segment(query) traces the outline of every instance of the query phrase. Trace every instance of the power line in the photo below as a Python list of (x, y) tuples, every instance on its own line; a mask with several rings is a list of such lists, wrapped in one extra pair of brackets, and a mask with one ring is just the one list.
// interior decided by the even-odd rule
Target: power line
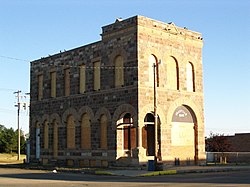
[(22, 61), (28, 62), (30, 61), (18, 58), (6, 56), (0, 55), (0, 58), (11, 59), (11, 60)]
[[(67, 65), (69, 64), (59, 65), (61, 64), (56, 65), (52, 64), (48, 64), (48, 67), (53, 67), (51, 68), (55, 67), (53, 68), (57, 67), (72, 68), (88, 69), (138, 69), (138, 66), (111, 66), (103, 65), (98, 67), (92, 66), (87, 66), (81, 67), (85, 64), (80, 65), (82, 64), (78, 65)], [(40, 66), (45, 66), (45, 64), (41, 64)]]
[(4, 88), (0, 88), (0, 91), (4, 91), (11, 92), (17, 89)]
[[(83, 65), (69, 65), (65, 64), (61, 65), (60, 64), (56, 65), (52, 64), (48, 64), (48, 66), (61, 67), (66, 67), (73, 68), (78, 67), (88, 69), (136, 69), (139, 67), (137, 66), (125, 66), (121, 67), (120, 65), (120, 67), (114, 66), (104, 66), (96, 67), (92, 66), (80, 67)], [(29, 60), (19, 59), (20, 58), (6, 56), (0, 55), (0, 58), (4, 58), (18, 61), (30, 62)], [(41, 65), (45, 65), (43, 62)]]

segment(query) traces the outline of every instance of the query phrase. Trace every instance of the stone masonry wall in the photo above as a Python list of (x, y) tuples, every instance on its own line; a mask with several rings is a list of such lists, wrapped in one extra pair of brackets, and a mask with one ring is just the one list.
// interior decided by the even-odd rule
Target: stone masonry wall
[[(161, 60), (159, 67), (159, 87), (157, 88), (158, 112), (161, 122), (161, 128), (160, 132), (161, 136), (161, 156), (163, 161), (174, 163), (174, 158), (180, 158), (183, 162), (190, 154), (184, 155), (176, 154), (175, 152), (181, 152), (180, 150), (186, 147), (173, 147), (171, 140), (172, 135), (171, 130), (172, 127), (171, 122), (174, 110), (180, 105), (188, 105), (194, 112), (198, 121), (198, 129), (197, 131), (198, 135), (197, 146), (198, 158), (203, 161), (205, 157), (204, 141), (203, 90), (202, 52), (202, 48), (203, 44), (201, 34), (178, 27), (171, 23), (164, 23), (140, 16), (138, 20), (138, 73), (140, 77), (138, 85), (139, 93), (139, 132), (141, 132), (146, 114), (154, 112), (154, 98), (153, 85), (149, 80), (149, 71), (153, 72), (152, 64), (149, 64), (149, 56), (154, 55), (158, 61)], [(168, 63), (172, 58), (174, 58), (178, 65), (179, 81), (179, 90), (169, 88), (167, 77)], [(191, 92), (187, 91), (186, 82), (186, 65), (189, 61), (194, 65), (195, 91)], [(146, 150), (140, 146), (140, 161), (142, 162), (152, 158), (146, 155)], [(193, 147), (190, 151), (192, 151), (194, 156)], [(193, 156), (190, 160), (194, 160)]]
[[(137, 30), (134, 23), (136, 19), (132, 18), (128, 23), (121, 26), (118, 31), (110, 28), (104, 27), (101, 41), (68, 51), (57, 54), (31, 62), (31, 105), (30, 109), (31, 113), (30, 126), (31, 152), (31, 157), (34, 161), (36, 148), (35, 139), (35, 132), (36, 124), (39, 123), (40, 127), (41, 154), (40, 159), (45, 164), (51, 161), (55, 161), (59, 164), (77, 165), (86, 166), (105, 166), (115, 160), (116, 155), (115, 151), (116, 147), (116, 120), (114, 114), (118, 112), (123, 113), (132, 111), (122, 111), (132, 107), (134, 114), (133, 118), (137, 118), (138, 96), (137, 86), (138, 82), (137, 69)], [(80, 147), (80, 124), (81, 116), (84, 111), (89, 113), (91, 118), (91, 150), (82, 150)], [(69, 114), (74, 115), (76, 130), (76, 148), (71, 150), (66, 148), (66, 119)], [(124, 61), (124, 86), (115, 88), (114, 83), (114, 60), (117, 55), (121, 55)], [(105, 150), (100, 149), (100, 118), (101, 114), (105, 114), (108, 119), (107, 140), (109, 149)], [(101, 61), (101, 89), (96, 91), (93, 88), (93, 62)], [(58, 122), (58, 136), (59, 140), (58, 151), (58, 158), (53, 158), (53, 139), (50, 135), (53, 135), (52, 122), (56, 118)], [(79, 94), (79, 66), (84, 64), (86, 68), (86, 90), (84, 94)], [(44, 120), (48, 120), (50, 128), (49, 136), (49, 149), (43, 149), (43, 126)], [(68, 67), (70, 71), (70, 96), (64, 96), (64, 71)], [(50, 98), (51, 81), (50, 72), (56, 71), (56, 98)], [(41, 101), (38, 100), (38, 75), (43, 75), (43, 97)], [(121, 24), (117, 21), (113, 26)]]
[[(158, 105), (157, 112), (160, 120), (159, 137), (161, 155), (159, 159), (168, 163), (174, 163), (174, 159), (178, 158), (182, 162), (200, 162), (205, 159), (204, 124), (202, 52), (203, 43), (201, 34), (176, 26), (172, 23), (164, 23), (141, 16), (136, 16), (123, 20), (117, 19), (115, 23), (102, 27), (102, 37), (100, 41), (31, 62), (31, 76), (30, 91), (31, 95), (30, 120), (31, 160), (36, 161), (36, 128), (40, 126), (40, 159), (44, 164), (53, 163), (60, 165), (84, 166), (91, 167), (101, 166), (106, 167), (115, 163), (117, 158), (117, 141), (122, 142), (123, 137), (117, 137), (117, 121), (121, 121), (124, 113), (130, 113), (136, 130), (136, 139), (137, 149), (132, 153), (141, 165), (154, 157), (147, 156), (147, 152), (143, 145), (143, 132), (145, 116), (154, 111), (154, 96), (152, 80), (153, 67), (149, 62), (149, 58), (152, 54), (157, 62), (162, 61), (159, 65), (159, 86), (157, 90)], [(176, 146), (172, 143), (178, 135), (172, 135), (172, 119), (175, 109), (180, 106), (185, 106), (193, 116), (194, 146), (188, 146)], [(89, 115), (91, 127), (91, 149), (85, 150), (80, 148), (81, 140), (80, 126), (82, 115), (86, 113)], [(76, 146), (72, 149), (67, 149), (67, 138), (66, 123), (68, 115), (73, 115), (75, 126), (75, 138)], [(119, 55), (123, 57), (124, 86), (115, 87), (115, 77), (114, 60)], [(106, 115), (108, 121), (107, 132), (107, 149), (100, 149), (101, 134), (100, 119), (102, 114)], [(177, 63), (178, 77), (178, 85), (176, 89), (170, 87), (169, 70), (170, 66), (168, 64), (171, 60)], [(94, 90), (93, 62), (101, 62), (101, 83), (100, 90)], [(79, 68), (82, 64), (86, 66), (86, 88), (85, 93), (80, 93), (79, 76)], [(187, 87), (187, 62), (192, 64), (194, 80), (194, 90), (190, 91)], [(69, 68), (70, 76), (70, 96), (65, 96), (64, 70)], [(47, 150), (43, 146), (44, 130), (43, 125), (46, 120), (49, 124), (49, 146)], [(58, 153), (53, 150), (53, 124), (58, 124)], [(51, 72), (56, 72), (56, 98), (51, 98)], [(43, 75), (43, 98), (38, 100), (38, 75)], [(184, 138), (189, 136), (185, 133)], [(178, 152), (178, 148), (183, 150)], [(189, 152), (185, 156), (184, 152)]]

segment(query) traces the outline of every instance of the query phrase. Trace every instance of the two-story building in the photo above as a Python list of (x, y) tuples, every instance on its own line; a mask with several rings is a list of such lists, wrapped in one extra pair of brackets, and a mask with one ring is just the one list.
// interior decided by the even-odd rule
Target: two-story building
[(40, 161), (45, 164), (50, 163), (61, 165), (88, 167), (106, 167), (112, 165), (139, 165), (155, 158), (165, 163), (172, 164), (177, 160), (182, 164), (197, 164), (205, 161), (203, 89), (202, 50), (203, 43), (201, 34), (187, 29), (178, 27), (173, 23), (165, 23), (140, 16), (136, 16), (124, 20), (118, 19), (112, 24), (103, 27), (100, 41), (31, 62), (31, 82), (30, 127), (31, 161)]

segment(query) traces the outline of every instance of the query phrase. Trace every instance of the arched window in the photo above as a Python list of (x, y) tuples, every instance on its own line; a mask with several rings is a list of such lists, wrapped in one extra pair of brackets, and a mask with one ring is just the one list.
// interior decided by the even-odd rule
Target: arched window
[(44, 149), (48, 149), (49, 139), (49, 127), (48, 122), (46, 119), (44, 122)]
[(43, 75), (41, 74), (39, 75), (38, 76), (38, 99), (39, 101), (43, 99)]
[(195, 81), (194, 68), (193, 64), (190, 62), (188, 62), (186, 66), (186, 81), (187, 91), (192, 92), (196, 91), (195, 90)]
[(91, 147), (91, 132), (90, 119), (88, 114), (86, 113), (84, 114), (83, 114), (81, 122), (81, 148), (84, 149), (90, 149)]
[(175, 58), (171, 57), (167, 63), (167, 86), (169, 89), (178, 90), (179, 88), (179, 75), (178, 64)]
[(56, 96), (56, 72), (54, 71), (50, 73), (50, 75), (51, 81), (50, 79), (51, 83), (51, 97), (55, 98)]
[(115, 64), (114, 62), (115, 66), (115, 87), (123, 86), (124, 84), (124, 64), (122, 56), (117, 56), (115, 59)]
[(107, 119), (106, 115), (102, 115), (100, 118), (101, 133), (100, 142), (100, 148), (105, 149), (107, 149)]
[(55, 119), (52, 124), (53, 124), (53, 155), (55, 159), (58, 155), (58, 125)]
[(69, 96), (70, 94), (70, 68), (66, 68), (65, 70), (64, 68), (64, 88), (65, 96)]
[[(173, 113), (171, 123), (171, 152), (174, 156), (184, 160), (184, 159), (188, 158), (190, 159), (194, 159), (194, 162), (197, 162), (198, 156), (198, 137), (197, 124), (197, 120), (196, 115), (192, 109), (192, 108), (186, 105), (181, 105), (177, 107), (176, 108)], [(181, 149), (179, 148), (182, 147)]]
[(93, 63), (94, 70), (93, 75), (94, 73), (94, 83), (93, 87), (94, 85), (94, 90), (100, 90), (101, 86), (101, 62), (99, 61)]
[(156, 65), (157, 61), (157, 59), (152, 53), (149, 57), (148, 62), (149, 63), (148, 66), (149, 66), (148, 68), (149, 82), (148, 86), (153, 87), (154, 85), (154, 72), (153, 68), (154, 62)]
[(67, 119), (67, 148), (73, 149), (74, 147), (75, 149), (75, 123), (73, 115), (69, 115)]
[(79, 75), (80, 73), (79, 78), (79, 90), (81, 94), (85, 92), (86, 90), (86, 67), (85, 65), (82, 65), (80, 66)]

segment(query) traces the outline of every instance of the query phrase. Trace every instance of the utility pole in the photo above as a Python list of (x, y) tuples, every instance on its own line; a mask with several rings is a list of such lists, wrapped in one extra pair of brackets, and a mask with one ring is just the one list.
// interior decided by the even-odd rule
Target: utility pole
[(17, 160), (20, 160), (20, 128), (19, 123), (20, 109), (20, 95), (21, 91), (19, 90), (13, 93), (18, 95), (16, 95), (17, 99), (17, 105), (14, 106), (17, 107), (17, 120), (18, 134), (18, 155)]
[(155, 133), (155, 156), (154, 158), (155, 162), (155, 166), (157, 166), (158, 152), (158, 146), (159, 148), (158, 141), (158, 123), (157, 106), (157, 87), (159, 87), (159, 73), (158, 66), (160, 63), (160, 61), (153, 64), (154, 81), (154, 117)]

